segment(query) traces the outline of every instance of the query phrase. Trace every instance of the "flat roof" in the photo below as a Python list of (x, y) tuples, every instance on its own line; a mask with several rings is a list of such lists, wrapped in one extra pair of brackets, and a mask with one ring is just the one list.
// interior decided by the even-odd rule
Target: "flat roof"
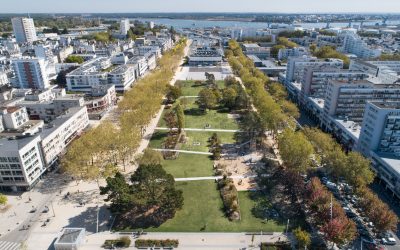
[(399, 176), (400, 174), (400, 157), (396, 157), (395, 155), (387, 153), (377, 152), (372, 152), (373, 154), (377, 156), (377, 160), (380, 161), (381, 164), (383, 164), (388, 167), (395, 171)]
[(76, 243), (77, 240), (80, 234), (86, 230), (83, 228), (64, 228), (63, 232), (59, 239), (58, 239), (56, 243)]
[(333, 119), (334, 122), (348, 135), (357, 142), (359, 138), (361, 130), (361, 126), (357, 123), (353, 121), (347, 120), (337, 119)]

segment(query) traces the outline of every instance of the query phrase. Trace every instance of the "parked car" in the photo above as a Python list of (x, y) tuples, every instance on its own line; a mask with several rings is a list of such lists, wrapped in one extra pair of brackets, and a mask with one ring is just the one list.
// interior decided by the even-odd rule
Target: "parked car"
[(396, 240), (393, 235), (389, 232), (387, 232), (382, 235), (382, 239), (381, 240), (382, 244), (387, 245), (396, 245)]

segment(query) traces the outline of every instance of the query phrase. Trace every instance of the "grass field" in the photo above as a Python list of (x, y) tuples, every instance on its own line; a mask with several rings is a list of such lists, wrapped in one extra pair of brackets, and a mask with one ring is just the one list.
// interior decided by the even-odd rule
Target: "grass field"
[[(219, 109), (221, 110), (209, 110), (206, 112), (202, 112), (195, 103), (195, 98), (190, 98), (188, 104), (184, 106), (185, 118), (185, 128), (205, 128), (206, 124), (210, 125), (209, 129), (238, 129), (238, 125), (234, 119), (228, 117), (229, 113), (225, 110)], [(165, 114), (171, 110), (164, 110), (161, 118), (157, 126), (160, 127), (166, 127), (166, 124), (163, 118)]]
[(224, 215), (222, 202), (214, 181), (193, 181), (189, 182), (180, 182), (176, 183), (177, 187), (183, 191), (184, 195), (184, 205), (183, 209), (177, 212), (174, 218), (166, 222), (158, 228), (152, 228), (147, 231), (179, 232), (198, 232), (202, 231), (209, 232), (278, 232), (284, 230), (284, 225), (279, 225), (275, 222), (271, 220), (266, 222), (253, 216), (251, 212), (254, 202), (250, 197), (249, 192), (239, 192), (239, 200), (241, 215), (241, 220), (236, 222), (229, 221)]
[[(209, 152), (208, 143), (208, 138), (212, 137), (213, 132), (201, 131), (186, 131), (187, 142), (182, 145), (180, 149), (185, 150), (204, 152)], [(167, 135), (167, 131), (158, 131), (154, 133), (149, 145), (152, 148), (162, 148), (162, 144), (165, 139)], [(217, 132), (217, 134), (223, 144), (230, 144), (235, 142), (234, 133), (228, 132)], [(200, 143), (200, 145), (197, 144)]]
[[(205, 87), (204, 85), (202, 86), (196, 86), (194, 85), (195, 81), (191, 81), (189, 80), (187, 81), (177, 81), (176, 86), (180, 86), (182, 91), (182, 96), (197, 96), (201, 89)], [(223, 88), (224, 86), (224, 81), (216, 81), (217, 84), (219, 88)]]
[(162, 164), (165, 170), (176, 178), (199, 177), (204, 177), (213, 176), (213, 161), (206, 155), (201, 155), (180, 153), (176, 160), (164, 160)]

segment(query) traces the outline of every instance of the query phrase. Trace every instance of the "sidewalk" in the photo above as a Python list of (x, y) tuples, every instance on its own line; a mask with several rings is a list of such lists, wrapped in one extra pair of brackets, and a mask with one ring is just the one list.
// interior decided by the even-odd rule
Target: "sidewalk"
[[(217, 250), (222, 249), (230, 250), (247, 249), (259, 249), (259, 245), (263, 242), (270, 242), (285, 241), (288, 239), (283, 233), (273, 233), (269, 235), (260, 235), (261, 231), (256, 235), (246, 235), (246, 233), (189, 233), (174, 232), (170, 233), (148, 233), (139, 237), (139, 239), (175, 239), (179, 240), (179, 247), (176, 249), (190, 249), (192, 250), (203, 249)], [(95, 234), (86, 237), (86, 242), (82, 245), (81, 250), (90, 250), (99, 249), (104, 240), (117, 238), (121, 236), (117, 233), (105, 233)], [(132, 246), (125, 249), (137, 249), (134, 246), (134, 238), (130, 237), (132, 240)]]

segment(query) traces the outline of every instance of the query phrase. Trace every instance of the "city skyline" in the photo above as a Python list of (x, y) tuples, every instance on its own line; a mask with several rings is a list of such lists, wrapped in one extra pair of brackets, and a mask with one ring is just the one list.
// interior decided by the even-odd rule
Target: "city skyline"
[(67, 2), (59, 2), (55, 6), (51, 0), (38, 0), (33, 2), (28, 0), (21, 0), (17, 1), (9, 1), (2, 4), (2, 9), (0, 13), (108, 13), (112, 12), (121, 13), (125, 13), (130, 12), (135, 13), (158, 12), (162, 13), (199, 12), (228, 12), (281, 13), (361, 13), (400, 13), (400, 6), (397, 0), (384, 0), (379, 2), (372, 0), (355, 0), (349, 1), (341, 0), (329, 2), (317, 2), (310, 0), (302, 0), (298, 1), (288, 0), (282, 0), (278, 2), (259, 0), (253, 0), (242, 2), (237, 2), (233, 4), (228, 0), (220, 0), (217, 2), (209, 0), (200, 1), (188, 0), (189, 1), (174, 0), (168, 1), (167, 7), (162, 0), (152, 0), (141, 2), (139, 6), (137, 1), (116, 0), (111, 2), (104, 0), (91, 0), (83, 2), (76, 0), (71, 0)]

